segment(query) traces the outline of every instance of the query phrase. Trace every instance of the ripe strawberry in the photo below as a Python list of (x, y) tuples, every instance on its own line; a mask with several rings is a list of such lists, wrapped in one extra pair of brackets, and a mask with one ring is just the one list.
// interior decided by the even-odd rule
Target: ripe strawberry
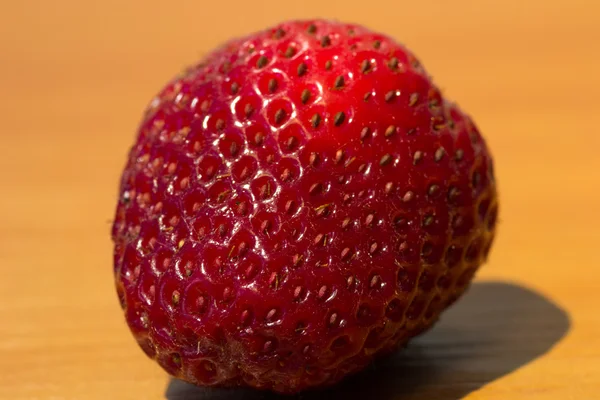
[(200, 385), (219, 386), (244, 385), (287, 393), (333, 383), (366, 366), (374, 357), (390, 352), (432, 325), (443, 310), (462, 294), (490, 249), (495, 229), (497, 201), (490, 154), (474, 123), (454, 104), (444, 99), (414, 55), (390, 38), (355, 25), (318, 20), (289, 22), (227, 44), (170, 82), (149, 105), (124, 171), (113, 231), (116, 286), (130, 327), (142, 349), (172, 375)]

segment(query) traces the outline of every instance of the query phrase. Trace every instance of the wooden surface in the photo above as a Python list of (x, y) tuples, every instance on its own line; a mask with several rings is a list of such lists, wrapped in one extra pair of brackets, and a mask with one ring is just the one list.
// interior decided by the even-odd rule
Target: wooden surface
[(202, 1), (114, 0), (92, 1), (60, 0), (21, 0), (0, 2), (0, 347), (0, 399), (248, 399), (257, 397), (249, 392), (203, 392), (172, 381), (137, 348), (124, 323), (113, 288), (109, 233), (119, 174), (144, 105), (165, 81), (185, 65), (229, 37), (252, 31), (285, 18), (324, 16), (362, 23), (397, 37), (415, 51), (443, 89), (474, 116), (495, 154), (501, 201), (500, 232), (491, 257), (468, 296), (444, 317), (441, 324), (402, 354), (323, 397), (373, 399), (599, 399), (600, 386), (600, 258), (598, 252), (600, 221), (600, 4), (593, 0), (440, 0), (405, 2), (391, 1)]

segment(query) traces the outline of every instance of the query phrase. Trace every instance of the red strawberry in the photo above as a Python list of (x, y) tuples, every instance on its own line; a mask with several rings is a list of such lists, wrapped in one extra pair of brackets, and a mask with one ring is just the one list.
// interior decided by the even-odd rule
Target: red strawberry
[(474, 123), (454, 104), (444, 99), (414, 55), (390, 38), (359, 26), (318, 20), (289, 22), (227, 44), (170, 82), (149, 105), (124, 171), (113, 231), (116, 286), (130, 327), (142, 349), (173, 375), (198, 385), (221, 386), (243, 385), (283, 392), (296, 392), (311, 387), (329, 385), (366, 366), (375, 357), (391, 351), (432, 325), (443, 310), (462, 294), (488, 253), (493, 239), (498, 205), (490, 155)]

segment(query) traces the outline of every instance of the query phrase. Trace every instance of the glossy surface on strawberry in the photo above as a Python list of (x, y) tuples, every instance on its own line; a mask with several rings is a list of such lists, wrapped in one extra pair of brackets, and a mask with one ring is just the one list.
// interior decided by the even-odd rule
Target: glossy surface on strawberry
[(413, 54), (391, 39), (358, 26), (324, 21), (295, 21), (228, 43), (169, 83), (151, 103), (142, 122), (122, 178), (119, 203), (113, 229), (116, 286), (131, 330), (144, 351), (176, 377), (201, 385), (248, 385), (287, 393), (333, 383), (367, 365), (375, 356), (390, 352), (433, 324), (441, 312), (461, 295), (490, 250), (498, 208), (490, 154), (473, 121), (443, 98)]

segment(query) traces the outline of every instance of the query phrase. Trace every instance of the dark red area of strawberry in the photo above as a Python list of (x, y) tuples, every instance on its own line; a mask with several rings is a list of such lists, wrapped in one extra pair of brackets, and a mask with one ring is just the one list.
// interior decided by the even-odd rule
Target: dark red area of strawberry
[(123, 175), (113, 232), (116, 286), (130, 327), (141, 347), (171, 374), (199, 385), (248, 385), (287, 393), (330, 384), (366, 366), (375, 356), (391, 351), (432, 325), (443, 310), (462, 294), (491, 247), (498, 208), (490, 154), (474, 123), (453, 104), (444, 99), (414, 55), (388, 37), (352, 25), (323, 21), (295, 21), (228, 43), (169, 83), (148, 107)]

